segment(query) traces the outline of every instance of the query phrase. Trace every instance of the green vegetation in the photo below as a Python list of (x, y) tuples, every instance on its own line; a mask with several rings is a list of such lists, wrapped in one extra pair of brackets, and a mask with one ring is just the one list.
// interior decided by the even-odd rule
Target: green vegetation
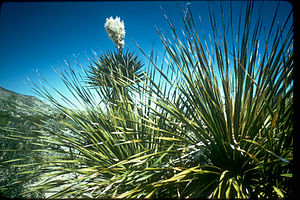
[[(20, 168), (19, 174), (26, 174), (26, 181), (37, 177), (40, 181), (30, 189), (20, 194), (24, 198), (42, 191), (46, 197), (57, 198), (159, 198), (163, 197), (168, 198), (268, 198), (289, 197), (292, 191), (293, 141), (292, 133), (293, 129), (293, 27), (275, 25), (274, 19), (266, 36), (262, 36), (260, 14), (253, 13), (253, 2), (248, 2), (245, 14), (240, 16), (239, 26), (235, 27), (232, 21), (218, 25), (213, 12), (210, 11), (212, 34), (211, 40), (205, 40), (205, 33), (198, 30), (190, 10), (182, 14), (184, 26), (184, 34), (180, 35), (174, 27), (171, 20), (167, 19), (174, 37), (170, 39), (159, 33), (163, 45), (167, 54), (167, 61), (159, 67), (152, 56), (149, 57), (140, 49), (150, 62), (148, 69), (131, 53), (125, 53), (120, 49), (114, 53), (108, 52), (91, 62), (90, 71), (85, 73), (87, 78), (83, 78), (70, 67), (61, 74), (62, 79), (75, 97), (81, 102), (85, 110), (72, 110), (58, 103), (43, 86), (36, 85), (36, 91), (51, 102), (68, 120), (53, 118), (55, 123), (51, 124), (41, 121), (38, 125), (39, 129), (31, 131), (31, 136), (10, 130), (13, 139), (29, 140), (33, 150), (20, 160), (4, 161), (12, 167)], [(266, 45), (259, 60), (259, 41), (261, 37), (266, 40), (261, 45)], [(234, 37), (236, 33), (238, 40), (226, 41), (227, 35)], [(255, 22), (253, 14), (259, 16)], [(61, 94), (64, 99), (69, 100)]]
[[(0, 131), (1, 142), (0, 149), (0, 158), (1, 162), (0, 169), (1, 176), (0, 183), (0, 191), (3, 196), (12, 197), (21, 197), (17, 195), (26, 191), (29, 184), (35, 182), (37, 179), (27, 179), (27, 175), (18, 173), (21, 171), (18, 167), (12, 166), (10, 161), (13, 157), (14, 164), (23, 164), (22, 160), (27, 159), (28, 164), (36, 161), (30, 158), (30, 154), (35, 148), (29, 139), (34, 137), (33, 132), (40, 129), (38, 127), (36, 124), (43, 120), (47, 120), (50, 118), (45, 115), (41, 115), (36, 111), (31, 114), (30, 110), (28, 113), (20, 112), (20, 104), (17, 103), (17, 96), (13, 94), (4, 99), (1, 100), (0, 123), (1, 130)], [(30, 197), (41, 197), (42, 193), (34, 194)], [(34, 168), (28, 167), (29, 170)], [(28, 108), (23, 108), (24, 109), (30, 109)]]

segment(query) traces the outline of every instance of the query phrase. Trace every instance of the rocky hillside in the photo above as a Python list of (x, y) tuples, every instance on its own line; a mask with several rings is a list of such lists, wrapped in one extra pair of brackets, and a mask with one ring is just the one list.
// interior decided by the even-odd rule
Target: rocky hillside
[(26, 179), (26, 175), (18, 175), (19, 169), (12, 166), (4, 162), (16, 157), (16, 159), (26, 157), (32, 149), (32, 146), (29, 140), (15, 140), (10, 136), (15, 134), (10, 132), (6, 129), (13, 129), (17, 130), (16, 134), (22, 134), (23, 137), (30, 136), (30, 131), (39, 129), (35, 123), (38, 123), (42, 120), (46, 122), (50, 126), (56, 120), (50, 119), (59, 116), (59, 113), (48, 105), (35, 97), (16, 93), (0, 87), (0, 175), (0, 195), (7, 197), (16, 198), (21, 192), (26, 191), (28, 186), (22, 183), (14, 185), (20, 180)]
[(7, 90), (1, 87), (0, 88), (0, 126), (15, 126), (16, 123), (20, 124), (25, 124), (31, 121), (35, 122), (37, 120), (41, 118), (45, 118), (44, 114), (48, 115), (52, 115), (57, 112), (47, 104), (43, 102), (35, 97), (26, 95), (19, 94), (15, 92)]
[(0, 88), (0, 118), (2, 118), (0, 125), (6, 125), (5, 121), (7, 121), (9, 117), (16, 118), (27, 116), (38, 115), (38, 111), (42, 113), (53, 114), (51, 113), (55, 112), (49, 105), (43, 102), (35, 97), (26, 95), (19, 94), (12, 91), (7, 90), (1, 87)]

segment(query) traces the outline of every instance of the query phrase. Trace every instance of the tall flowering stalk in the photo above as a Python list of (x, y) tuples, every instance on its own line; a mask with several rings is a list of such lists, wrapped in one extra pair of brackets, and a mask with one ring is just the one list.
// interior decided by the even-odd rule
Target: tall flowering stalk
[(109, 37), (114, 43), (117, 47), (118, 49), (119, 50), (124, 47), (125, 29), (124, 23), (123, 19), (121, 22), (120, 17), (116, 17), (115, 19), (112, 17), (109, 18), (107, 18), (104, 26), (107, 33)]

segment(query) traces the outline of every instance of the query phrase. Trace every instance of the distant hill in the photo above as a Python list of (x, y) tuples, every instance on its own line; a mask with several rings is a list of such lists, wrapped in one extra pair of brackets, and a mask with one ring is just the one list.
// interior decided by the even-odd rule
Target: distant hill
[(43, 113), (47, 113), (48, 114), (54, 112), (54, 109), (53, 109), (47, 104), (43, 102), (37, 98), (33, 96), (24, 95), (5, 89), (2, 87), (0, 87), (0, 112), (10, 112), (11, 115), (15, 117), (25, 115), (30, 115), (37, 114), (37, 110)]

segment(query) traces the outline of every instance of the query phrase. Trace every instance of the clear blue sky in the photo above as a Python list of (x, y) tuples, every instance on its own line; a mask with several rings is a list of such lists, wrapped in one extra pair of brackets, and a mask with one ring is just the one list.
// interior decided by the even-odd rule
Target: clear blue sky
[[(111, 16), (119, 16), (124, 21), (126, 31), (125, 44), (125, 48), (139, 52), (132, 41), (136, 41), (147, 53), (150, 53), (153, 41), (158, 52), (161, 44), (154, 25), (169, 34), (170, 30), (164, 18), (160, 6), (164, 9), (167, 14), (180, 29), (181, 21), (177, 6), (182, 9), (189, 1), (136, 1), (128, 2), (110, 1), (100, 2), (25, 2), (3, 3), (1, 9), (0, 34), (0, 86), (19, 93), (30, 95), (34, 94), (28, 83), (26, 76), (37, 82), (38, 78), (36, 70), (43, 76), (53, 85), (58, 88), (63, 86), (53, 68), (64, 62), (65, 58), (72, 59), (72, 54), (76, 55), (81, 63), (87, 68), (88, 64), (86, 56), (92, 57), (92, 50), (98, 53), (114, 48), (114, 45), (107, 35), (104, 28), (105, 19)], [(201, 17), (205, 27), (209, 21), (207, 5), (207, 1), (190, 1), (194, 19)], [(273, 15), (278, 1), (266, 1), (264, 8), (265, 12), (264, 19), (267, 27)], [(278, 16), (278, 22), (282, 23), (292, 8), (289, 2), (281, 1)], [(233, 1), (234, 11), (237, 17), (240, 12), (240, 1)], [(209, 2), (212, 9), (219, 8), (219, 1)], [(229, 11), (224, 1), (225, 13)], [(215, 9), (216, 15), (221, 13)]]

